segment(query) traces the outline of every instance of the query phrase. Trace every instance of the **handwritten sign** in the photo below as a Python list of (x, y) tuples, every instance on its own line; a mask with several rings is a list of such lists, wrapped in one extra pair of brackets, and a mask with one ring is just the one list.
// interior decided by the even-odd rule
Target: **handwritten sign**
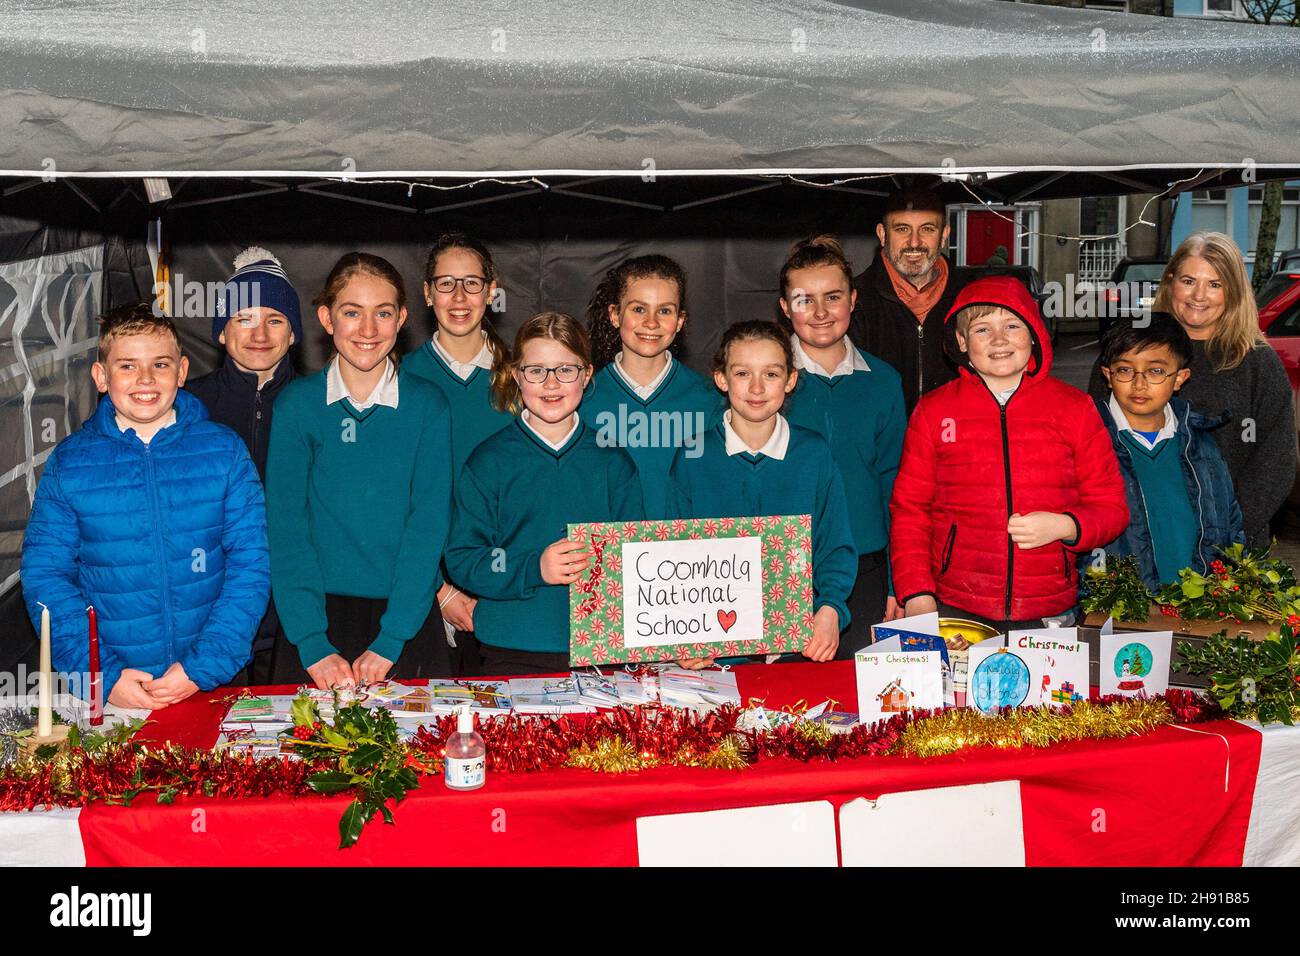
[(569, 539), (589, 546), (590, 567), (570, 589), (570, 659), (573, 666), (685, 658), (799, 652), (811, 636), (813, 614), (810, 515), (582, 524), (569, 526)]

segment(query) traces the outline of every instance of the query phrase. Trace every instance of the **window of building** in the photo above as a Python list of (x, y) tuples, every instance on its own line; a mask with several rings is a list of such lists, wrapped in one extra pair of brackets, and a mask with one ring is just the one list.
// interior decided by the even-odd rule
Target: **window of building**
[(1192, 195), (1192, 231), (1214, 231), (1231, 235), (1231, 225), (1228, 213), (1227, 192), (1224, 188), (1212, 190), (1195, 190)]

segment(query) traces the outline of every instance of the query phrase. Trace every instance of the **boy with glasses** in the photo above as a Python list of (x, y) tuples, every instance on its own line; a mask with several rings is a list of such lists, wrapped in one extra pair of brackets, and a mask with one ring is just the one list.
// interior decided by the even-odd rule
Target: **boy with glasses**
[(1231, 478), (1210, 431), (1225, 424), (1226, 416), (1210, 420), (1173, 395), (1190, 377), (1191, 343), (1181, 324), (1167, 313), (1153, 313), (1144, 328), (1131, 323), (1113, 326), (1101, 340), (1101, 371), (1110, 388), (1109, 400), (1098, 404), (1103, 422), (1107, 425), (1125, 483), (1131, 522), (1123, 534), (1104, 549), (1109, 556), (1136, 555), (1144, 583), (1152, 589), (1177, 580), (1180, 570), (1190, 567), (1207, 575), (1219, 549), (1245, 540), (1241, 515)]

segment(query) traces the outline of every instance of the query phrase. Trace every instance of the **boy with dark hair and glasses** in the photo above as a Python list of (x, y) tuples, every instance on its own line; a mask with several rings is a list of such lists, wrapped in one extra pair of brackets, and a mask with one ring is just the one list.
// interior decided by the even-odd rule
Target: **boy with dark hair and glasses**
[(1210, 431), (1225, 424), (1226, 415), (1210, 419), (1173, 394), (1190, 378), (1191, 342), (1180, 323), (1167, 313), (1152, 313), (1148, 324), (1128, 323), (1112, 327), (1101, 340), (1101, 370), (1110, 388), (1109, 400), (1097, 404), (1110, 433), (1126, 486), (1130, 523), (1124, 533), (1104, 549), (1108, 556), (1135, 555), (1145, 584), (1152, 589), (1177, 580), (1180, 570), (1190, 567), (1207, 575), (1219, 549), (1245, 540), (1241, 513), (1229, 472)]

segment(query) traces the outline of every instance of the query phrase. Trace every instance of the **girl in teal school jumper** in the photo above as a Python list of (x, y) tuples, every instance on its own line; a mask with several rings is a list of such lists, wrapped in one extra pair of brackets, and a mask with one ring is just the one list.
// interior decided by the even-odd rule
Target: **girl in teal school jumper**
[[(716, 386), (726, 393), (729, 405), (720, 424), (706, 434), (702, 456), (693, 459), (679, 450), (670, 472), (669, 517), (698, 518), (810, 514), (812, 519), (814, 615), (813, 634), (803, 649), (804, 656), (816, 662), (834, 659), (840, 642), (840, 631), (850, 624), (848, 601), (856, 577), (857, 555), (843, 483), (829, 446), (819, 434), (786, 421), (780, 410), (798, 382), (789, 337), (773, 322), (747, 320), (727, 329), (714, 362)], [(704, 666), (705, 660), (683, 662), (692, 667)]]
[(788, 326), (798, 380), (785, 411), (789, 422), (815, 431), (828, 441), (844, 483), (857, 555), (856, 581), (848, 602), (853, 625), (842, 634), (837, 659), (847, 659), (871, 641), (871, 626), (902, 615), (890, 588), (887, 557), (889, 501), (898, 469), (906, 423), (900, 375), (880, 358), (855, 347), (846, 335), (856, 299), (851, 266), (836, 238), (824, 235), (801, 241), (793, 247), (780, 273), (781, 307)]
[(451, 439), (449, 407), (440, 390), (400, 369), (391, 354), (407, 314), (402, 277), (386, 259), (355, 251), (338, 260), (314, 304), (337, 353), (320, 373), (292, 381), (277, 400), (268, 459), (267, 496), (273, 594), (290, 647), (277, 652), (273, 672), (274, 683), (313, 682), (319, 689), (395, 678), (450, 677), (448, 646), (435, 598), (448, 523), (451, 477)]
[(473, 618), (485, 675), (502, 676), (569, 670), (569, 588), (590, 565), (582, 546), (567, 539), (568, 523), (641, 520), (641, 492), (634, 463), (621, 448), (602, 446), (593, 427), (578, 414), (578, 406), (592, 374), (588, 336), (580, 323), (566, 315), (549, 311), (526, 320), (517, 333), (511, 360), (497, 369), (492, 387), (495, 407), (519, 413), (513, 423), (485, 440), (471, 454), (455, 486), (455, 498), (446, 563), (450, 577), (478, 596)]
[(686, 274), (677, 262), (660, 254), (629, 258), (606, 274), (587, 307), (586, 317), (597, 371), (582, 401), (582, 413), (603, 444), (626, 448), (636, 465), (641, 481), (647, 519), (666, 518), (668, 472), (678, 448), (693, 449), (698, 456), (705, 431), (716, 423), (723, 404), (715, 387), (675, 357), (686, 320)]
[[(508, 360), (508, 349), (488, 320), (487, 312), (496, 297), (498, 277), (490, 252), (480, 240), (461, 232), (446, 232), (436, 240), (428, 256), (423, 287), (426, 303), (434, 312), (435, 326), (433, 335), (403, 359), (402, 367), (411, 374), (430, 382), (441, 390), (451, 409), (453, 485), (470, 453), (485, 439), (511, 422), (512, 416), (491, 405), (491, 384), (494, 371)], [(477, 673), (478, 652), (473, 630), (474, 596), (461, 585), (446, 579), (436, 597), (454, 646), (452, 656), (458, 677)]]

